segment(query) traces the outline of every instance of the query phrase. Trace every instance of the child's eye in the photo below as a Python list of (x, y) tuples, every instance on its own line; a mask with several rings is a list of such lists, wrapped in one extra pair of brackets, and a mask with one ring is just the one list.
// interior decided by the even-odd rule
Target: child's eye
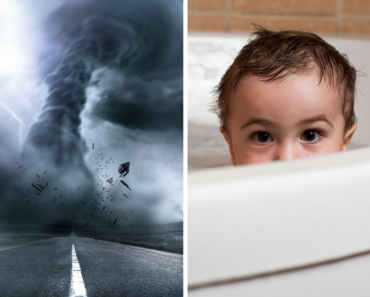
[(272, 139), (269, 133), (262, 131), (261, 131), (254, 133), (252, 136), (255, 141), (259, 143), (266, 143), (272, 141)]
[(303, 133), (301, 139), (307, 142), (313, 143), (321, 139), (322, 137), (322, 133), (318, 131), (314, 130), (308, 130), (304, 132)]

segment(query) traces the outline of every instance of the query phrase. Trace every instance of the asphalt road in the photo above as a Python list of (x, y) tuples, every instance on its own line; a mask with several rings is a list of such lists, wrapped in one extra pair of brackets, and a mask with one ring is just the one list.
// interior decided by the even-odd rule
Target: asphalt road
[(101, 296), (138, 296), (142, 297), (149, 296), (183, 296), (183, 259), (181, 255), (163, 252), (111, 242), (79, 237), (73, 235), (69, 237), (58, 237), (50, 239), (40, 240), (31, 244), (14, 247), (0, 248), (0, 296), (14, 296), (18, 297), (27, 296), (71, 296), (72, 260), (72, 244), (74, 245), (81, 272), (88, 297)]

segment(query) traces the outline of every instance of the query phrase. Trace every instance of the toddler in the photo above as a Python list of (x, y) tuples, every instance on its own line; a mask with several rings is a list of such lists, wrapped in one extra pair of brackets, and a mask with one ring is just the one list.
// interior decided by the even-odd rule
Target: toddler
[(286, 160), (324, 154), (334, 152), (345, 151), (356, 129), (356, 120), (354, 108), (356, 72), (345, 54), (340, 54), (335, 48), (313, 33), (289, 30), (273, 32), (254, 24), (256, 31), (251, 35), (256, 37), (242, 48), (235, 60), (225, 73), (216, 89), (217, 100), (213, 110), (218, 114), (221, 124), (220, 130), (228, 144), (234, 166), (278, 160)]

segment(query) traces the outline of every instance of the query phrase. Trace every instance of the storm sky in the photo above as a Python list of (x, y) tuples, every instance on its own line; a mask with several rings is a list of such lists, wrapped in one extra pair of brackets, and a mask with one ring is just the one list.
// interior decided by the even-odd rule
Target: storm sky
[[(0, 31), (0, 62), (5, 66), (0, 69), (0, 185), (0, 206), (3, 218), (11, 222), (25, 216), (42, 223), (81, 223), (86, 221), (96, 225), (106, 225), (118, 218), (116, 225), (144, 225), (182, 221), (183, 135), (183, 2), (178, 0), (109, 0), (31, 1), (9, 1), (0, 3), (0, 25), (4, 30)], [(129, 185), (130, 189), (119, 183), (118, 165), (130, 161), (130, 173), (122, 179)], [(48, 187), (39, 195), (35, 195), (31, 183)], [(104, 206), (113, 212), (108, 216), (98, 215)], [(107, 183), (108, 176), (114, 178), (115, 184)]]

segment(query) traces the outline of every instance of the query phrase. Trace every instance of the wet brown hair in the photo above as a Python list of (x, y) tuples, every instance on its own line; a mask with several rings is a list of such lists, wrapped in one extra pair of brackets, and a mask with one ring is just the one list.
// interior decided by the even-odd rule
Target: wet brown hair
[[(218, 116), (222, 127), (227, 130), (226, 124), (230, 109), (230, 104), (231, 92), (236, 90), (237, 85), (242, 77), (253, 75), (259, 77), (261, 81), (267, 82), (283, 80), (286, 76), (304, 74), (311, 71), (315, 68), (319, 70), (319, 75), (320, 79), (319, 86), (322, 81), (328, 82), (330, 86), (336, 89), (342, 100), (342, 112), (345, 119), (345, 132), (357, 122), (354, 112), (355, 89), (356, 75), (357, 71), (349, 61), (347, 55), (339, 53), (336, 49), (321, 38), (315, 34), (309, 32), (288, 30), (280, 31), (269, 31), (258, 25), (253, 24), (256, 30), (250, 37), (257, 36), (243, 47), (234, 61), (223, 76), (219, 84), (215, 88), (214, 93), (217, 98), (212, 109)], [(315, 67), (308, 67), (313, 64)]]

